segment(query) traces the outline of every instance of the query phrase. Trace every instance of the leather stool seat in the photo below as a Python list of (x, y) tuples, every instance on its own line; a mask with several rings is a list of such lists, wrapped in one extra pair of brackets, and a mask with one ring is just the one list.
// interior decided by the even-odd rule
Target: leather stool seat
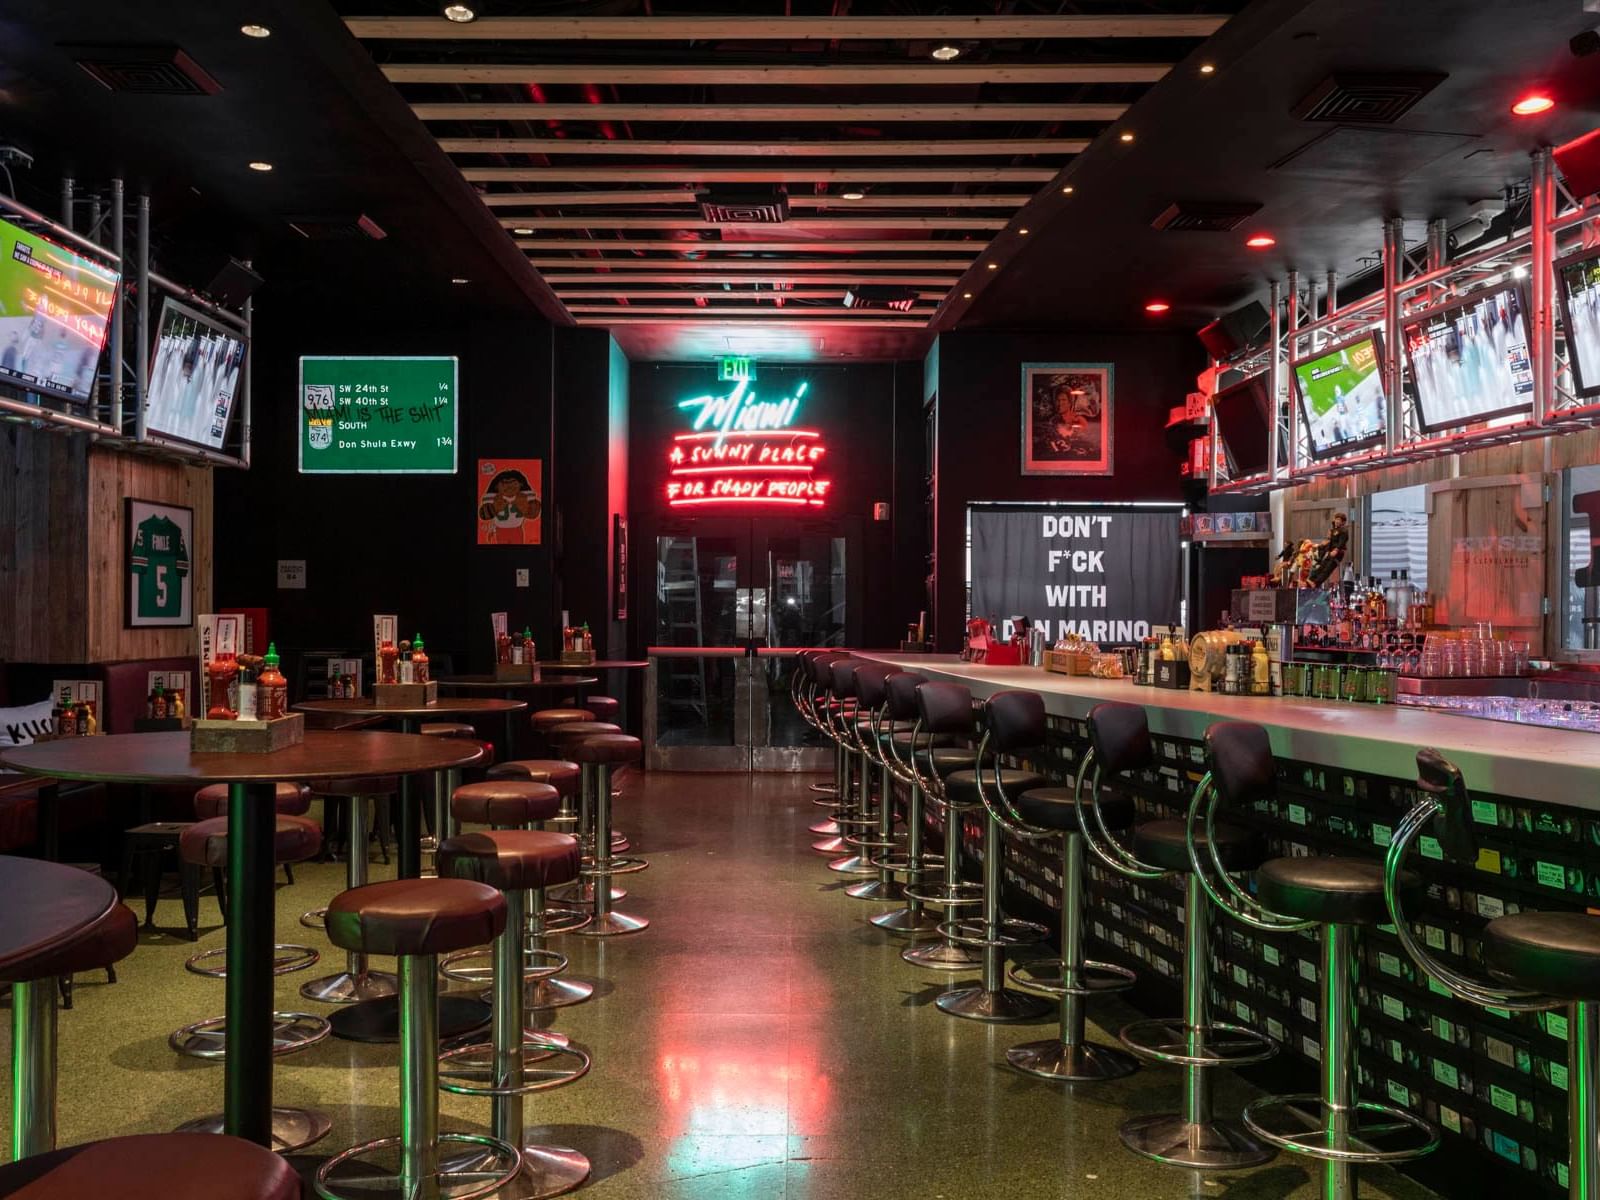
[[(218, 817), (196, 822), (182, 831), (179, 842), (179, 850), (181, 861), (212, 868), (226, 867), (228, 857), (228, 817)], [(273, 850), (275, 864), (302, 862), (313, 857), (320, 851), (322, 840), (321, 829), (314, 821), (298, 816), (277, 815)]]
[[(1345, 857), (1311, 856), (1275, 858), (1261, 865), (1256, 872), (1257, 894), (1262, 906), (1289, 918), (1341, 925), (1383, 925), (1390, 921), (1384, 894), (1384, 868), (1380, 862)], [(1421, 893), (1421, 879), (1413, 872), (1403, 872), (1399, 882), (1404, 892)]]
[[(1014, 808), (1032, 826), (1068, 833), (1082, 832), (1073, 788), (1059, 787), (1034, 788), (1014, 798)], [(1102, 796), (1099, 807), (1107, 829), (1124, 829), (1134, 822), (1134, 806), (1132, 800), (1121, 796)], [(1090, 822), (1091, 831), (1096, 828), (1091, 817)]]
[[(1135, 857), (1163, 871), (1189, 873), (1192, 867), (1187, 850), (1187, 822), (1179, 819), (1158, 819), (1141, 824), (1134, 832), (1132, 850)], [(1246, 871), (1256, 869), (1265, 859), (1266, 851), (1263, 839), (1255, 831), (1219, 822), (1215, 827), (1217, 854), (1229, 871)], [(1204, 852), (1209, 845), (1209, 839), (1203, 831), (1198, 831), (1195, 844)]]
[(313, 795), (347, 797), (360, 796), (367, 797), (392, 796), (399, 792), (399, 776), (368, 776), (310, 781), (308, 785)]
[(621, 734), (621, 728), (614, 723), (597, 721), (573, 721), (560, 724), (546, 731), (546, 737), (555, 745), (563, 749), (574, 741), (601, 734)]
[[(275, 806), (278, 813), (303, 817), (309, 810), (312, 797), (312, 789), (304, 784), (289, 782), (280, 782), (275, 785)], [(194, 796), (194, 806), (197, 819), (203, 820), (226, 815), (228, 810), (229, 784), (213, 784), (202, 788)]]
[(532, 713), (530, 719), (536, 732), (547, 733), (553, 727), (570, 722), (595, 720), (595, 716), (590, 710), (579, 707), (565, 707), (539, 710)]
[(1600, 1002), (1600, 918), (1585, 912), (1522, 912), (1493, 919), (1483, 931), (1484, 960), (1491, 972), (1518, 987), (1533, 990), (1576, 1002)]
[(474, 880), (503, 892), (554, 886), (574, 881), (578, 876), (581, 855), (577, 840), (567, 834), (526, 830), (497, 830), (459, 835), (446, 839), (438, 849), (439, 875), (452, 879)]
[(488, 780), (513, 780), (550, 784), (563, 796), (575, 794), (581, 782), (581, 769), (577, 763), (565, 760), (523, 759), (493, 765), (486, 773)]
[[(944, 778), (946, 800), (958, 805), (979, 805), (981, 801), (978, 789), (978, 773), (974, 770), (957, 770)], [(1045, 777), (1033, 772), (1002, 767), (1000, 784), (1008, 796), (1015, 796), (1030, 790), (1045, 787), (1048, 782)], [(992, 770), (984, 769), (983, 774), (983, 787), (990, 788), (995, 783)]]
[(71, 938), (42, 946), (38, 951), (10, 963), (0, 971), (0, 983), (23, 983), (108, 967), (127, 957), (137, 944), (138, 924), (134, 913), (124, 904), (114, 903), (106, 913)]
[(458, 822), (504, 826), (522, 826), (551, 819), (559, 815), (561, 810), (561, 794), (554, 786), (531, 781), (498, 779), (464, 785), (456, 789), (451, 798), (451, 812)]
[(46, 1152), (0, 1166), (0, 1195), (17, 1200), (48, 1200), (99, 1195), (124, 1200), (175, 1200), (203, 1196), (210, 1200), (299, 1200), (303, 1192), (296, 1172), (282, 1156), (242, 1139), (210, 1133), (167, 1133), (118, 1137)]
[(476, 738), (476, 731), (470, 723), (441, 721), (422, 723), (418, 729), (419, 735), (426, 736), (452, 738)]
[(329, 906), (325, 925), (331, 942), (342, 949), (392, 956), (436, 955), (488, 944), (504, 930), (506, 916), (505, 901), (497, 889), (469, 880), (421, 877), (380, 882), (346, 890), (335, 897)]
[(617, 699), (606, 695), (589, 695), (580, 702), (573, 697), (564, 698), (561, 703), (576, 708), (589, 711), (595, 720), (611, 722), (615, 722), (620, 715), (621, 705)]
[(880, 727), (874, 718), (868, 716), (857, 719), (857, 726), (865, 735), (877, 730), (880, 736), (898, 733), (908, 734), (916, 728), (916, 722), (912, 720), (896, 720), (884, 722)]
[(590, 763), (614, 765), (638, 762), (643, 745), (638, 738), (618, 733), (604, 733), (593, 736), (584, 737), (568, 745), (568, 749), (579, 763)]
[[(977, 756), (974, 750), (962, 748), (933, 749), (929, 757), (934, 772), (941, 777), (947, 777), (959, 771), (970, 771), (975, 768)], [(1040, 785), (1044, 782), (1041, 778)]]

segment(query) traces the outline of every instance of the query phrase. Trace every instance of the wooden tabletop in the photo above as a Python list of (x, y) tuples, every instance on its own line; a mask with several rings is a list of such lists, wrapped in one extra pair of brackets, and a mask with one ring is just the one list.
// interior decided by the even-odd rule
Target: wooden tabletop
[(376, 706), (370, 698), (306, 700), (291, 706), (296, 710), (309, 713), (340, 714), (358, 713), (364, 715), (400, 718), (409, 717), (466, 717), (499, 715), (528, 708), (526, 701), (483, 697), (442, 697), (434, 703), (414, 706)]
[(649, 664), (648, 660), (599, 660), (585, 664), (576, 664), (564, 663), (559, 660), (542, 660), (537, 663), (542, 669), (569, 672), (576, 672), (594, 670), (627, 670), (648, 668)]
[(103, 878), (76, 867), (25, 858), (0, 856), (0, 891), (6, 895), (6, 919), (0, 922), (0, 975), (12, 964), (49, 949), (52, 944), (70, 939), (104, 916), (117, 901), (116, 889)]
[(30, 774), (59, 779), (98, 782), (161, 783), (203, 785), (219, 782), (257, 783), (418, 773), (471, 765), (484, 755), (481, 746), (473, 740), (373, 731), (350, 732), (308, 731), (302, 743), (271, 753), (192, 753), (189, 732), (131, 734), (70, 738), (0, 751), (0, 764)]
[(588, 687), (598, 684), (598, 677), (583, 675), (561, 675), (557, 678), (533, 680), (500, 680), (491, 675), (460, 675), (442, 678), (437, 681), (441, 688), (454, 688), (509, 691), (519, 690), (568, 689), (578, 687)]

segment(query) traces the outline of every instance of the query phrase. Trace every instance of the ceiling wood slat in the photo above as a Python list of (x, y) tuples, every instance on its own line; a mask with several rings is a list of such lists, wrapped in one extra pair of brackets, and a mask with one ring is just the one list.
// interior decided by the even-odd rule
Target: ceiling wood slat
[(961, 253), (980, 254), (989, 243), (985, 241), (905, 240), (796, 241), (706, 242), (665, 239), (601, 240), (574, 237), (560, 239), (518, 238), (515, 244), (522, 250), (541, 250), (595, 251), (629, 253), (642, 250), (690, 253), (799, 253), (885, 251)]
[(959, 63), (935, 64), (899, 62), (892, 63), (783, 66), (704, 64), (482, 64), (460, 63), (391, 64), (381, 67), (386, 78), (397, 84), (590, 84), (717, 86), (781, 85), (786, 86), (926, 86), (996, 84), (1155, 83), (1172, 70), (1172, 63)]
[[(793, 218), (770, 225), (772, 229), (817, 230), (861, 229), (866, 230), (927, 229), (996, 230), (1006, 227), (1008, 219), (1004, 217), (949, 217), (941, 215), (914, 214), (897, 216), (840, 216)], [(656, 229), (709, 230), (750, 229), (749, 225), (720, 222), (685, 216), (612, 216), (589, 214), (580, 216), (519, 218), (500, 218), (504, 227), (530, 227), (537, 229)], [(819, 244), (817, 250), (827, 250), (826, 244)]]
[(590, 17), (586, 16), (519, 17), (483, 17), (468, 23), (452, 22), (440, 16), (349, 17), (345, 22), (357, 39), (394, 39), (424, 41), (747, 41), (876, 40), (899, 42), (918, 40), (1028, 40), (1135, 38), (1206, 38), (1229, 19), (1220, 15), (1111, 14), (1104, 15), (1006, 16), (849, 16), (845, 17), (707, 16)]
[[(839, 309), (808, 305), (795, 306), (779, 305), (774, 302), (770, 307), (740, 306), (702, 306), (691, 303), (679, 305), (643, 305), (625, 304), (597, 305), (567, 305), (568, 311), (577, 314), (631, 314), (702, 317), (711, 316), (808, 316), (815, 314), (840, 315)], [(907, 311), (914, 314), (931, 315), (935, 306), (930, 303)], [(769, 293), (763, 300), (774, 300), (784, 297), (785, 293)], [(843, 310), (849, 312), (875, 310)]]
[(422, 121), (626, 121), (639, 123), (693, 121), (711, 123), (784, 123), (895, 122), (939, 123), (958, 122), (1114, 122), (1124, 115), (1127, 105), (1075, 103), (1041, 104), (972, 103), (968, 104), (839, 104), (740, 105), (656, 103), (443, 103), (413, 103), (412, 112)]
[[(689, 206), (696, 202), (696, 192), (685, 189), (664, 191), (637, 190), (572, 192), (498, 193), (481, 195), (481, 200), (490, 208), (545, 208), (594, 205), (619, 207), (679, 204)], [(845, 200), (837, 196), (789, 195), (790, 208), (884, 209), (889, 208), (1020, 208), (1033, 199), (1032, 194), (901, 195), (893, 194), (869, 195), (857, 200)], [(517, 221), (517, 225), (527, 225), (530, 221)]]
[(674, 274), (630, 273), (624, 276), (606, 273), (581, 274), (549, 273), (545, 276), (553, 288), (571, 284), (606, 284), (648, 282), (662, 283), (685, 282), (700, 284), (749, 282), (838, 284), (875, 283), (900, 284), (918, 288), (937, 287), (947, 289), (959, 280), (960, 275), (913, 276), (849, 273), (830, 275), (797, 275), (792, 271), (793, 264), (776, 264), (770, 272), (756, 276), (732, 274), (722, 275), (708, 273), (689, 276)]
[(462, 175), (468, 182), (604, 182), (608, 183), (813, 182), (885, 183), (923, 181), (959, 183), (1049, 182), (1059, 173), (1053, 168), (950, 166), (937, 163), (921, 166), (854, 168), (799, 164), (772, 168), (709, 167), (681, 164), (673, 167), (593, 166), (522, 167), (462, 167)]
[[(443, 137), (436, 139), (443, 151), (453, 154), (492, 153), (524, 153), (551, 156), (782, 157), (794, 154), (843, 158), (921, 157), (925, 156), (978, 158), (1071, 155), (1083, 152), (1091, 142), (1086, 138), (917, 140), (736, 141), (629, 140), (615, 139), (569, 139), (549, 137)], [(531, 106), (526, 119), (543, 118), (542, 106)]]
[[(697, 288), (687, 290), (664, 285), (646, 287), (621, 287), (565, 288), (557, 289), (558, 295), (577, 300), (592, 298), (621, 297), (651, 299), (697, 299), (720, 300), (753, 298), (764, 299), (779, 296), (787, 298), (817, 298), (838, 297), (842, 295), (846, 285), (826, 287), (800, 286), (776, 290), (769, 288), (758, 290), (701, 289)], [(912, 289), (919, 299), (940, 299), (946, 294), (943, 289)]]
[[(688, 313), (674, 321), (691, 326), (699, 325), (718, 330), (746, 328), (775, 332), (772, 326), (778, 322), (786, 322), (791, 328), (783, 331), (792, 336), (796, 328), (819, 327), (888, 328), (910, 331), (924, 330), (928, 322), (921, 316), (913, 314), (904, 319), (877, 317), (851, 317), (805, 310), (774, 309), (766, 320), (708, 316), (698, 318)], [(608, 315), (582, 315), (574, 318), (576, 325), (611, 327), (634, 325), (663, 325), (665, 320), (657, 316), (614, 316)]]
[[(762, 274), (817, 271), (874, 270), (964, 272), (972, 266), (971, 260), (912, 260), (844, 259), (838, 262), (785, 260), (752, 261), (698, 260), (666, 261), (566, 258), (554, 259), (534, 258), (529, 261), (536, 267), (561, 267), (589, 271), (602, 267), (627, 273), (631, 279), (636, 271), (675, 272), (682, 275), (710, 272), (730, 273), (731, 278), (741, 278), (732, 272), (748, 271), (751, 277), (760, 278)], [(551, 280), (558, 277), (556, 273), (550, 272)]]

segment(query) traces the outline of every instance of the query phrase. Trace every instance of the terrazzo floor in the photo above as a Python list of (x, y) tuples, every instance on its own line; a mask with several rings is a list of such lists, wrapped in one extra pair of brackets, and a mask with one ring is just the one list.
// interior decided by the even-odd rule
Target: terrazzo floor
[[(593, 1070), (576, 1084), (528, 1098), (529, 1140), (569, 1144), (592, 1158), (594, 1173), (582, 1191), (598, 1200), (886, 1200), (1227, 1197), (1233, 1200), (1288, 1200), (1319, 1195), (1318, 1178), (1306, 1164), (1284, 1158), (1251, 1173), (1219, 1177), (1169, 1169), (1135, 1158), (1120, 1145), (1115, 1130), (1130, 1115), (1176, 1108), (1181, 1081), (1176, 1069), (1150, 1067), (1121, 1081), (1068, 1088), (1020, 1075), (1003, 1065), (1007, 1046), (1048, 1036), (1049, 1024), (992, 1026), (947, 1017), (932, 1002), (954, 980), (903, 963), (904, 940), (866, 924), (882, 907), (843, 896), (844, 879), (827, 871), (805, 828), (819, 816), (804, 775), (630, 774), (615, 818), (652, 867), (620, 881), (631, 894), (616, 907), (651, 920), (644, 933), (604, 941), (567, 936), (551, 942), (572, 958), (572, 974), (598, 983), (594, 1000), (557, 1011), (549, 1022), (593, 1053)], [(174, 1027), (223, 1012), (223, 984), (182, 969), (195, 947), (184, 936), (176, 896), (158, 906), (157, 921), (108, 987), (101, 976), (81, 976), (60, 1028), (60, 1143), (164, 1129), (221, 1107), (222, 1066), (175, 1056), (165, 1040)], [(333, 1132), (304, 1159), (398, 1131), (396, 1048), (330, 1040), (277, 1063), (276, 1102), (325, 1109)], [(297, 920), (343, 887), (343, 864), (303, 864), (277, 894), (279, 941), (310, 943), (325, 952), (316, 969), (278, 979), (278, 1009), (319, 1009), (297, 995), (300, 982), (334, 969), (342, 956)], [(488, 1101), (443, 1094), (441, 1128), (487, 1132)], [(1432, 1194), (1385, 1169), (1363, 1171), (1362, 1196), (1411, 1200)], [(217, 907), (203, 897), (201, 948), (224, 944)], [(1134, 1014), (1113, 1002), (1094, 1005), (1101, 1039)], [(1217, 1096), (1218, 1112), (1237, 1112), (1247, 1094), (1225, 1075)], [(10, 1087), (0, 1092), (0, 1115), (9, 1123)], [(373, 879), (392, 875), (373, 855)], [(9, 1058), (9, 1019), (0, 1034)]]

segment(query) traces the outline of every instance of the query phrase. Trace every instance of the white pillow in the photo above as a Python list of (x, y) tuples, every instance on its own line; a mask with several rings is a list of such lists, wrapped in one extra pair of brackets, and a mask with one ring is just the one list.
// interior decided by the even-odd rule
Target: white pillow
[(53, 731), (52, 716), (53, 700), (48, 698), (32, 705), (0, 709), (0, 747), (18, 746), (31, 744), (36, 736)]

